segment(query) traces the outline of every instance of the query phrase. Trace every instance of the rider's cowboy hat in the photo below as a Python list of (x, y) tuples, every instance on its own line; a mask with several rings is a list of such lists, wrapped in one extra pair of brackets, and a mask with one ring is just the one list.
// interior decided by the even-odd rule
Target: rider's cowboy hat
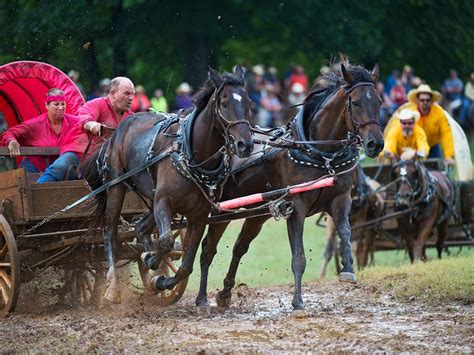
[(413, 103), (417, 103), (417, 96), (421, 93), (426, 93), (431, 95), (433, 103), (434, 102), (438, 102), (441, 98), (441, 94), (437, 91), (431, 89), (429, 85), (423, 84), (421, 84), (418, 88), (410, 90), (407, 96), (408, 100), (409, 101)]
[(398, 117), (400, 121), (413, 120), (416, 122), (420, 117), (420, 113), (411, 109), (403, 109), (398, 113)]

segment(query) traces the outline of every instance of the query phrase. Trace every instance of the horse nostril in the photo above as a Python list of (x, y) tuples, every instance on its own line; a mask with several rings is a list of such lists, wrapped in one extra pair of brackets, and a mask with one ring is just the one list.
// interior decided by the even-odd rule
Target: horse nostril
[(377, 141), (377, 149), (380, 151), (382, 151), (384, 147), (384, 142), (382, 139), (381, 141)]
[(240, 141), (238, 141), (237, 144), (237, 150), (240, 151), (244, 151), (246, 147), (246, 144), (244, 142)]

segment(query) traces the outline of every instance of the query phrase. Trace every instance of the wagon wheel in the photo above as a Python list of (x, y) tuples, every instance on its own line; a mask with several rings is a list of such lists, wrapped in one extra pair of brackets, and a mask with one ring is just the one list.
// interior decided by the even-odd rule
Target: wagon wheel
[(6, 219), (0, 213), (0, 318), (4, 316), (9, 312), (14, 310), (18, 299), (20, 288), (20, 262), (16, 242), (12, 231)]
[(101, 269), (96, 269), (89, 263), (75, 268), (70, 268), (64, 269), (64, 285), (59, 296), (61, 301), (72, 304), (76, 304), (88, 302), (97, 302), (100, 298), (100, 289), (104, 282), (104, 271)]
[(158, 304), (163, 307), (171, 305), (179, 301), (184, 293), (187, 285), (189, 277), (183, 280), (172, 289), (158, 292), (159, 291), (150, 290), (147, 284), (147, 280), (156, 275), (164, 275), (168, 277), (177, 272), (179, 268), (179, 263), (183, 255), (184, 239), (185, 230), (174, 231), (173, 235), (175, 239), (179, 237), (182, 247), (178, 250), (174, 250), (164, 256), (163, 260), (157, 270), (150, 270), (144, 266), (141, 260), (139, 260), (138, 265), (141, 278), (146, 290), (153, 292), (158, 294)]

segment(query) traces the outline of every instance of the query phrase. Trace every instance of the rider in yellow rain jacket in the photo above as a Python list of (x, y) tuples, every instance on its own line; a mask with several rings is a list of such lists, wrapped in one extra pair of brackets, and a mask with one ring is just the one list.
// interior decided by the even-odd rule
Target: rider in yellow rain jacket
[[(397, 112), (406, 109), (417, 110), (420, 114), (420, 118), (415, 124), (421, 127), (424, 131), (431, 150), (430, 157), (441, 157), (438, 144), (442, 147), (444, 159), (447, 164), (454, 164), (454, 147), (451, 129), (444, 111), (441, 106), (437, 103), (441, 97), (440, 93), (431, 89), (428, 85), (422, 84), (416, 89), (411, 90), (408, 94), (408, 98), (409, 102), (403, 105)], [(394, 126), (400, 126), (399, 120), (395, 120), (388, 125), (386, 132), (387, 136)]]
[(406, 148), (411, 148), (417, 151), (418, 157), (426, 158), (430, 150), (425, 133), (421, 127), (415, 124), (421, 115), (418, 112), (410, 109), (404, 109), (397, 113), (400, 124), (392, 124), (392, 126), (385, 138), (384, 153), (383, 151), (384, 156), (399, 158)]

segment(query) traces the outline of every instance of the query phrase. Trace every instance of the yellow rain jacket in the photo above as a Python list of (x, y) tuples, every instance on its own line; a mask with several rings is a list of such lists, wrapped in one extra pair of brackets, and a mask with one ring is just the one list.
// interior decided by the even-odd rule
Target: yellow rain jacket
[[(449, 157), (454, 158), (454, 144), (450, 126), (443, 109), (438, 103), (433, 103), (428, 115), (423, 116), (420, 111), (421, 118), (415, 123), (424, 130), (430, 148), (434, 147), (436, 144), (440, 144), (445, 158)], [(386, 136), (392, 130), (393, 126), (400, 126), (398, 119), (391, 119), (386, 128)], [(414, 110), (418, 110), (417, 105), (409, 102), (401, 106), (394, 114), (394, 116), (403, 109), (408, 108)]]
[(423, 151), (426, 158), (428, 155), (430, 150), (425, 133), (421, 127), (414, 125), (412, 133), (408, 137), (404, 138), (402, 128), (400, 124), (394, 124), (390, 130), (387, 134), (385, 140), (384, 151), (387, 151), (399, 157), (402, 153), (405, 148), (411, 148), (417, 151)]

